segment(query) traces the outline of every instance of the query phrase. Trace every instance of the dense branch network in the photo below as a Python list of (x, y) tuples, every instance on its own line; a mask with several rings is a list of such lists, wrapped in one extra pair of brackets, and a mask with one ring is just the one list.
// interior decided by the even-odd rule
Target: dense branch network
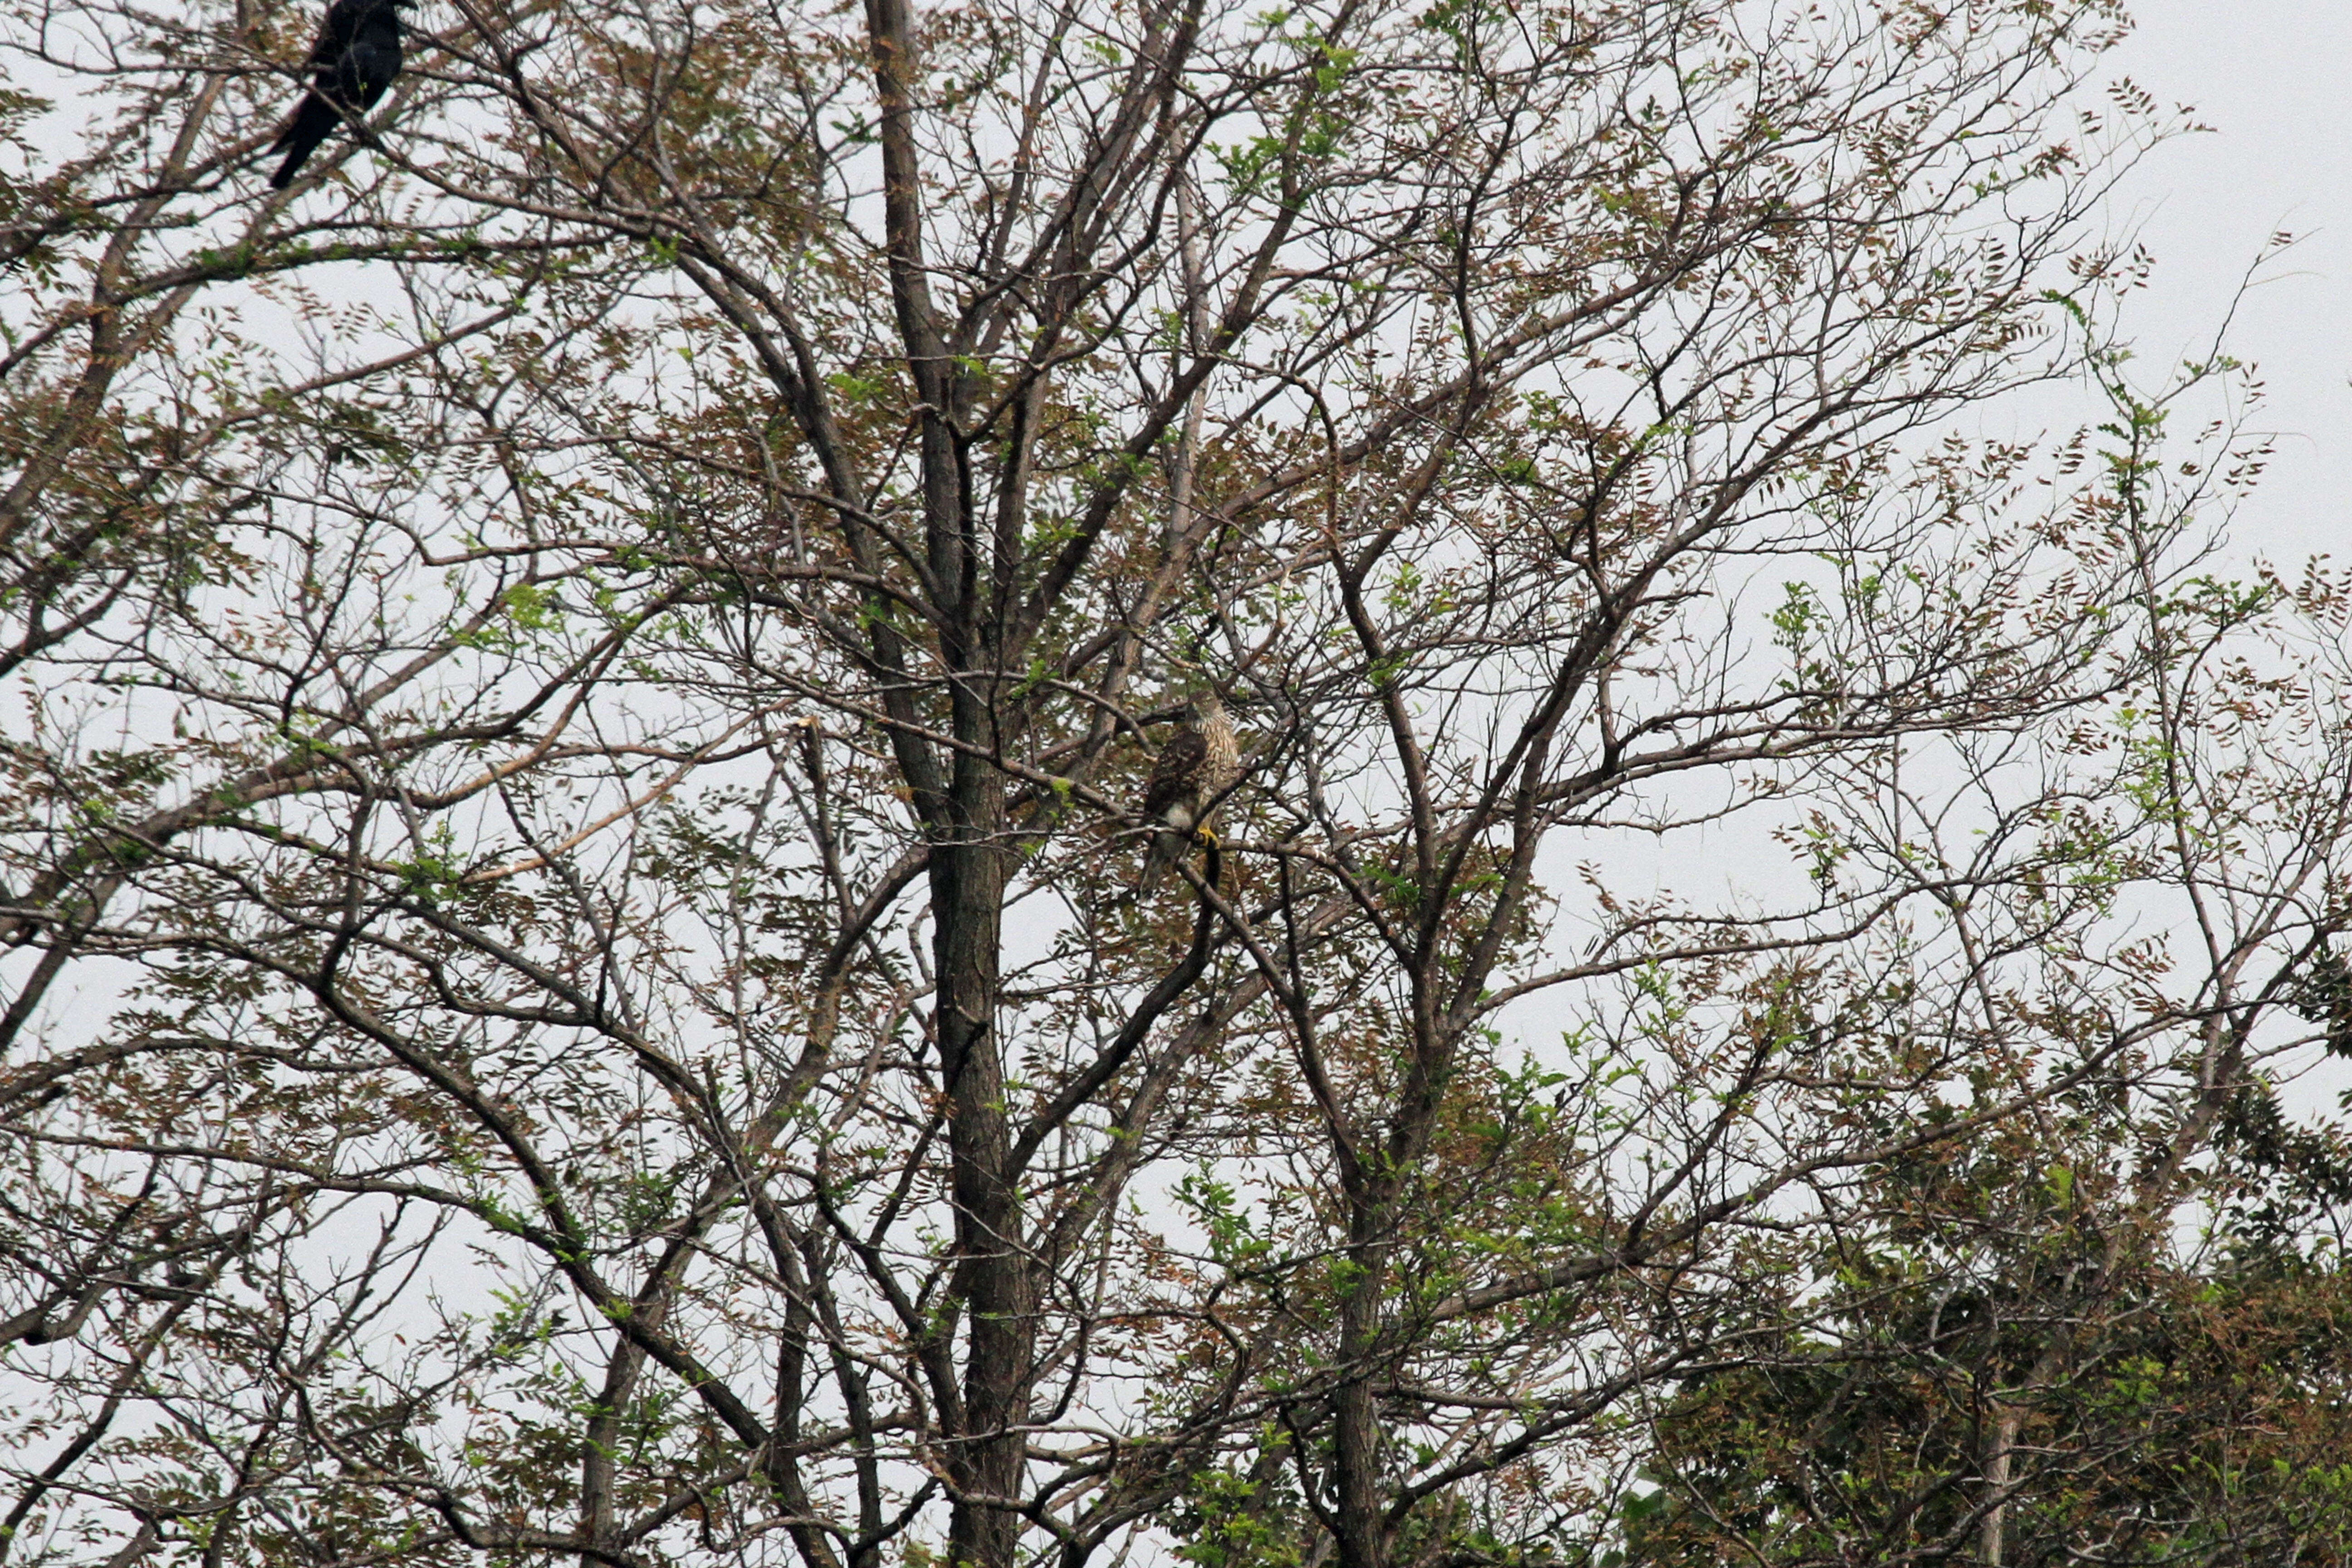
[[(2137, 262), (2088, 235), (2107, 181), (2167, 128), (2132, 89), (2075, 118), (2118, 16), (2105, 5), (1772, 8), (1725, 4), (916, 6), (458, 5), (332, 103), (295, 184), (257, 169), (313, 16), (205, 5), (176, 23), (84, 0), (11, 15), (9, 57), (112, 115), (0, 195), (0, 675), (14, 718), (0, 746), (2, 1560), (66, 1562), (1101, 1565), (1143, 1558), (1301, 1568), (1594, 1563), (2194, 1561), (2210, 1540), (2342, 1552), (2310, 1459), (2340, 1438), (2343, 1346), (2298, 1331), (2344, 1289), (2322, 1239), (2352, 1191), (2342, 1140), (2276, 1091), (2342, 1043), (2347, 783), (2342, 579), (2226, 572), (2192, 532), (2261, 463), (2227, 428), (2190, 452), (2165, 428), (2229, 363), (2139, 389), (2102, 332)], [(1963, 437), (1967, 408), (2076, 376), (2092, 433), (2046, 448)], [(45, 111), (6, 89), (0, 133)]]

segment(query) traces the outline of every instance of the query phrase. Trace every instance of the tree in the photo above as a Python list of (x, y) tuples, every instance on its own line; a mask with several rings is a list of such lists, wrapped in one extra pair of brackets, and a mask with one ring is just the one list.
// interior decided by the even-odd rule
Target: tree
[[(2273, 1091), (2315, 1053), (2345, 912), (2342, 584), (2220, 571), (2197, 529), (2260, 462), (2226, 430), (2164, 458), (2168, 394), (2135, 391), (2103, 332), (2138, 261), (2087, 237), (2104, 184), (2166, 125), (2131, 89), (2078, 115), (2082, 82), (2123, 21), (2105, 4), (1785, 10), (1698, 0), (1569, 5), (1014, 6), (462, 5), (433, 25), (379, 116), (272, 196), (255, 159), (297, 89), (308, 15), (205, 5), (176, 20), (84, 0), (11, 11), (5, 384), (6, 878), (8, 1535), (14, 1561), (495, 1562), (1087, 1564), (1137, 1552), (1219, 1564), (1858, 1559), (1866, 1538), (1925, 1557), (2034, 1560), (2098, 1537), (2187, 1550), (2194, 1531), (2118, 1533), (2082, 1474), (2189, 1475), (2209, 1418), (2336, 1437), (2341, 1347), (2318, 1334), (2297, 1397), (2231, 1403), (2250, 1364), (2202, 1328), (2209, 1284), (2272, 1303), (2234, 1237), (2334, 1300), (2325, 1144)], [(1181, 876), (1139, 892), (1150, 760), (1188, 700), (1219, 696), (1241, 731), (1242, 772)], [(2036, 383), (2083, 385), (2105, 426), (2052, 449), (1969, 437), (1963, 410)], [(1935, 1442), (1875, 1472), (1816, 1433), (1860, 1391), (1934, 1412)], [(2139, 1433), (2083, 1391), (2192, 1342), (2195, 1418)], [(1829, 1472), (1928, 1500), (1868, 1538), (1789, 1501)]]

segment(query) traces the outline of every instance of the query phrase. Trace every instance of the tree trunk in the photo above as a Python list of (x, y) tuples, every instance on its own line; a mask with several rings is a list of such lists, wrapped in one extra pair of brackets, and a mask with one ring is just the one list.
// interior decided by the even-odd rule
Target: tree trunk
[(1001, 1042), (995, 1028), (1006, 858), (995, 837), (1002, 816), (994, 782), (978, 763), (960, 763), (957, 770), (955, 841), (940, 845), (932, 872), (939, 1047), (947, 1096), (957, 1233), (956, 1293), (969, 1319), (961, 1432), (950, 1435), (945, 1466), (958, 1495), (950, 1526), (950, 1558), (973, 1568), (1011, 1568), (1018, 1542), (1019, 1520), (1007, 1505), (1020, 1496), (1034, 1328), (1034, 1289), (1024, 1239), (1024, 1225), (1013, 1181)]

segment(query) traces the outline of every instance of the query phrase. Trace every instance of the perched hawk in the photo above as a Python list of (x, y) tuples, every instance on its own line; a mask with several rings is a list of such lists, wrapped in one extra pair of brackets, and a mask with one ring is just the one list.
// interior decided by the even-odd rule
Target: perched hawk
[(1154, 834), (1142, 879), (1143, 889), (1150, 889), (1163, 870), (1179, 860), (1223, 793), (1237, 777), (1239, 758), (1234, 732), (1222, 704), (1213, 695), (1188, 702), (1180, 717), (1178, 730), (1160, 751), (1142, 805), (1142, 815), (1170, 830)]

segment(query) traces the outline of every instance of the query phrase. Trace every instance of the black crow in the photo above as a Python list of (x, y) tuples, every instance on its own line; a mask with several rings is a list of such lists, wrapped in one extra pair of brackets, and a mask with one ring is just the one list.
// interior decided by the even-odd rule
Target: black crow
[(312, 85), (268, 151), (287, 154), (269, 182), (273, 188), (286, 189), (312, 152), (346, 119), (356, 120), (380, 99), (403, 67), (402, 24), (396, 13), (411, 0), (332, 0), (309, 58)]

